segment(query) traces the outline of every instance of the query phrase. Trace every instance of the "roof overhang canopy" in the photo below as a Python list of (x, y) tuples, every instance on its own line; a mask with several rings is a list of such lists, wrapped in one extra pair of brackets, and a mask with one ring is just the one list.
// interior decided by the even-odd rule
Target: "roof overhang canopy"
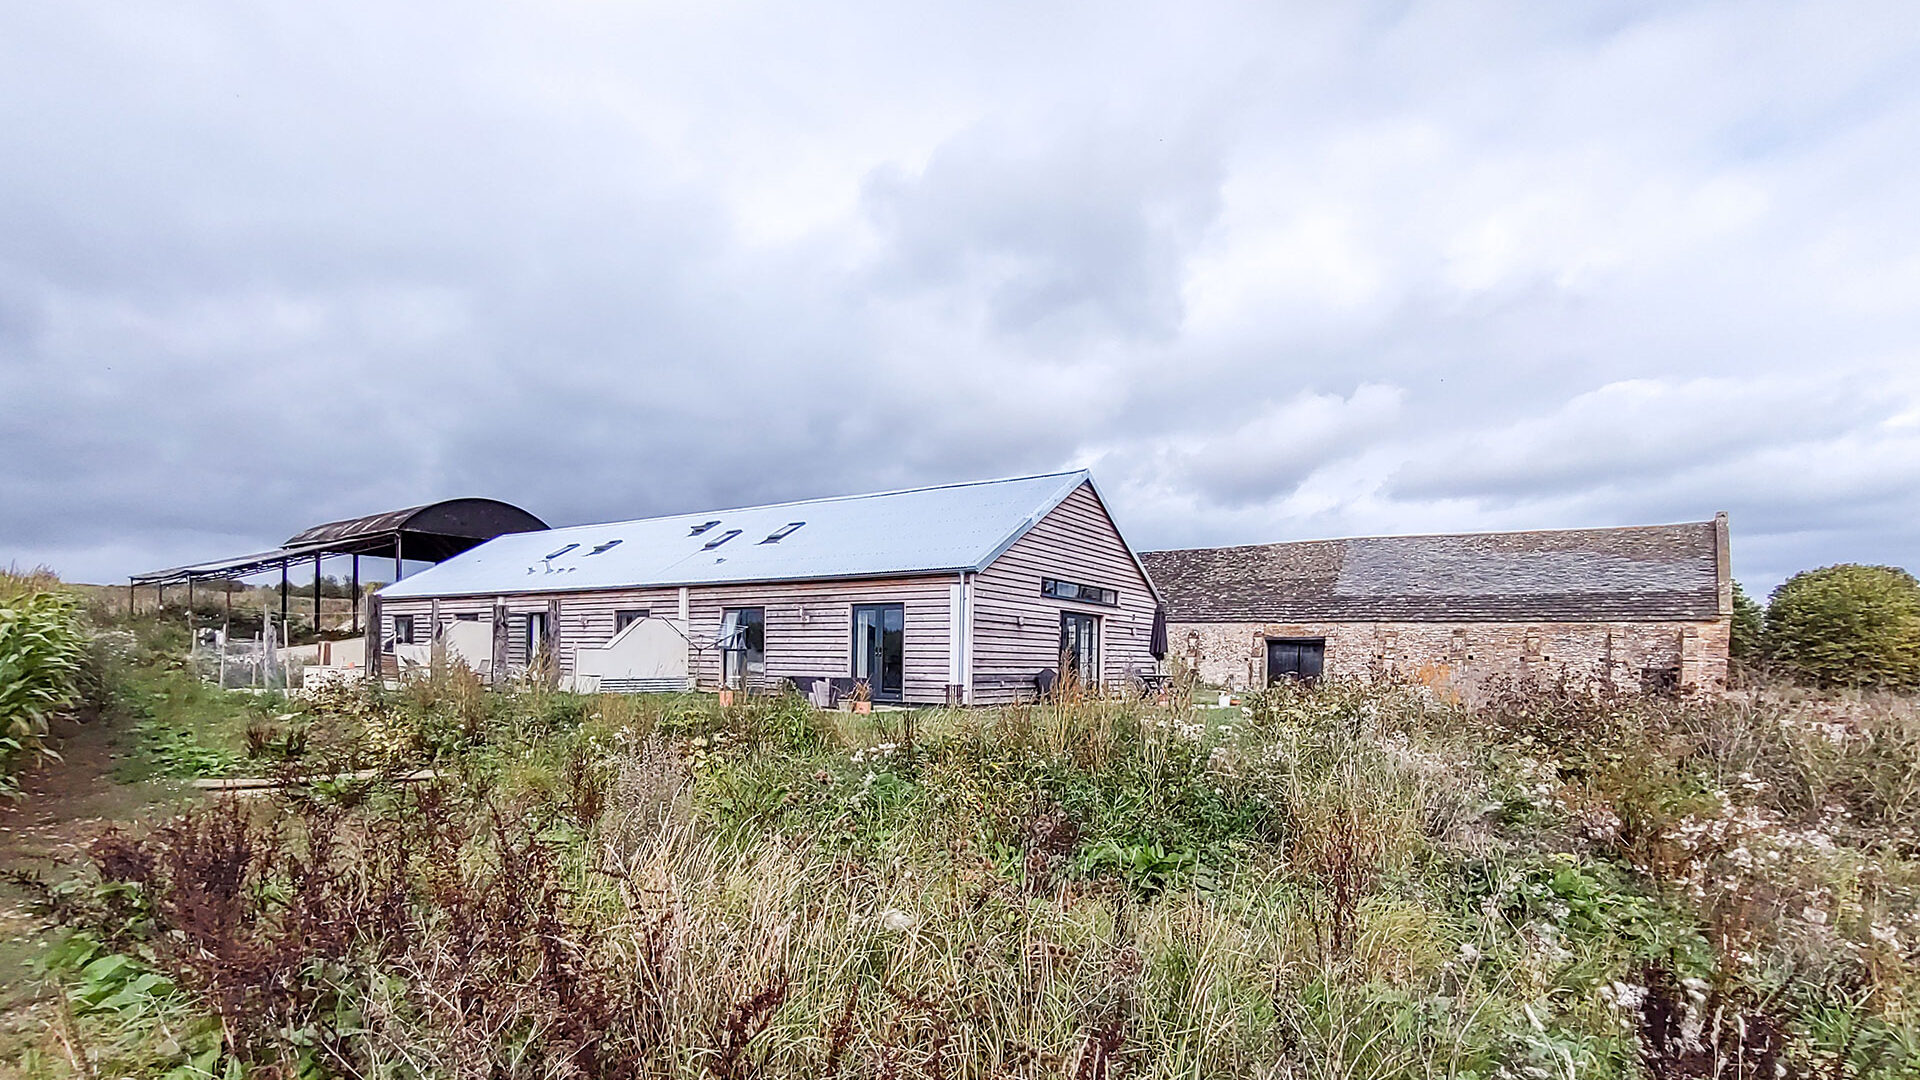
[(278, 549), (135, 574), (130, 579), (134, 585), (164, 585), (195, 581), (239, 578), (286, 567), (293, 563), (336, 555), (371, 555), (437, 563), (506, 533), (545, 531), (548, 527), (542, 520), (516, 506), (493, 499), (466, 498), (450, 500), (313, 526), (291, 537)]

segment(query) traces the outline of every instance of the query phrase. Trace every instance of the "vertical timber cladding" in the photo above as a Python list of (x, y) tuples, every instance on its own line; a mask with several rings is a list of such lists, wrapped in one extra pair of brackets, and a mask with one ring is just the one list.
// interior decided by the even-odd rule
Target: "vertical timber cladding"
[[(1109, 685), (1121, 685), (1130, 674), (1158, 670), (1149, 650), (1156, 602), (1152, 590), (1113, 521), (1091, 486), (1083, 484), (973, 580), (973, 704), (1000, 704), (1031, 693), (1033, 676), (1042, 669), (1060, 667), (1060, 612), (1071, 609), (1100, 617), (1101, 678)], [(1117, 606), (1079, 603), (1041, 595), (1041, 578), (1052, 578), (1114, 589), (1118, 594)]]

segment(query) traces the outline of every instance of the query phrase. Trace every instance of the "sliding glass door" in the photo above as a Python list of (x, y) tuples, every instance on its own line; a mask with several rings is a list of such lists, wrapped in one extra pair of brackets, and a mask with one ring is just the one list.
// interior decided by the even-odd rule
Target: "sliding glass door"
[(904, 695), (904, 606), (899, 604), (853, 606), (853, 678), (867, 682), (874, 700), (901, 701)]

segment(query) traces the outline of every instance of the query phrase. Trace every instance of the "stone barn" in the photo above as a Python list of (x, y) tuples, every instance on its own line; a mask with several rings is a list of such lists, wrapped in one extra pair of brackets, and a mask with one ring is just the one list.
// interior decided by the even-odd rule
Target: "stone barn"
[(1709, 522), (1578, 530), (1360, 538), (1141, 553), (1166, 607), (1170, 652), (1211, 684), (1250, 689), (1284, 678), (1402, 676), (1472, 699), (1496, 677), (1541, 681), (1601, 679), (1620, 689), (1722, 688), (1726, 681), (1732, 604), (1727, 518), (1723, 513)]

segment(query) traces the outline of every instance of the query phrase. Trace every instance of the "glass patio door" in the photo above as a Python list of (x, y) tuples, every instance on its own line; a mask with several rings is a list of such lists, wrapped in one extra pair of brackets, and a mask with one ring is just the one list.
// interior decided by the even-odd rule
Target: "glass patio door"
[(722, 653), (722, 685), (739, 690), (757, 689), (764, 684), (766, 666), (764, 608), (724, 608), (721, 631), (718, 640)]
[(1061, 616), (1061, 631), (1060, 646), (1064, 668), (1061, 673), (1061, 678), (1072, 678), (1091, 686), (1099, 685), (1099, 622), (1097, 617), (1080, 612), (1064, 611)]
[(901, 701), (904, 693), (904, 606), (900, 604), (856, 605), (853, 609), (853, 678), (867, 682), (874, 700)]

